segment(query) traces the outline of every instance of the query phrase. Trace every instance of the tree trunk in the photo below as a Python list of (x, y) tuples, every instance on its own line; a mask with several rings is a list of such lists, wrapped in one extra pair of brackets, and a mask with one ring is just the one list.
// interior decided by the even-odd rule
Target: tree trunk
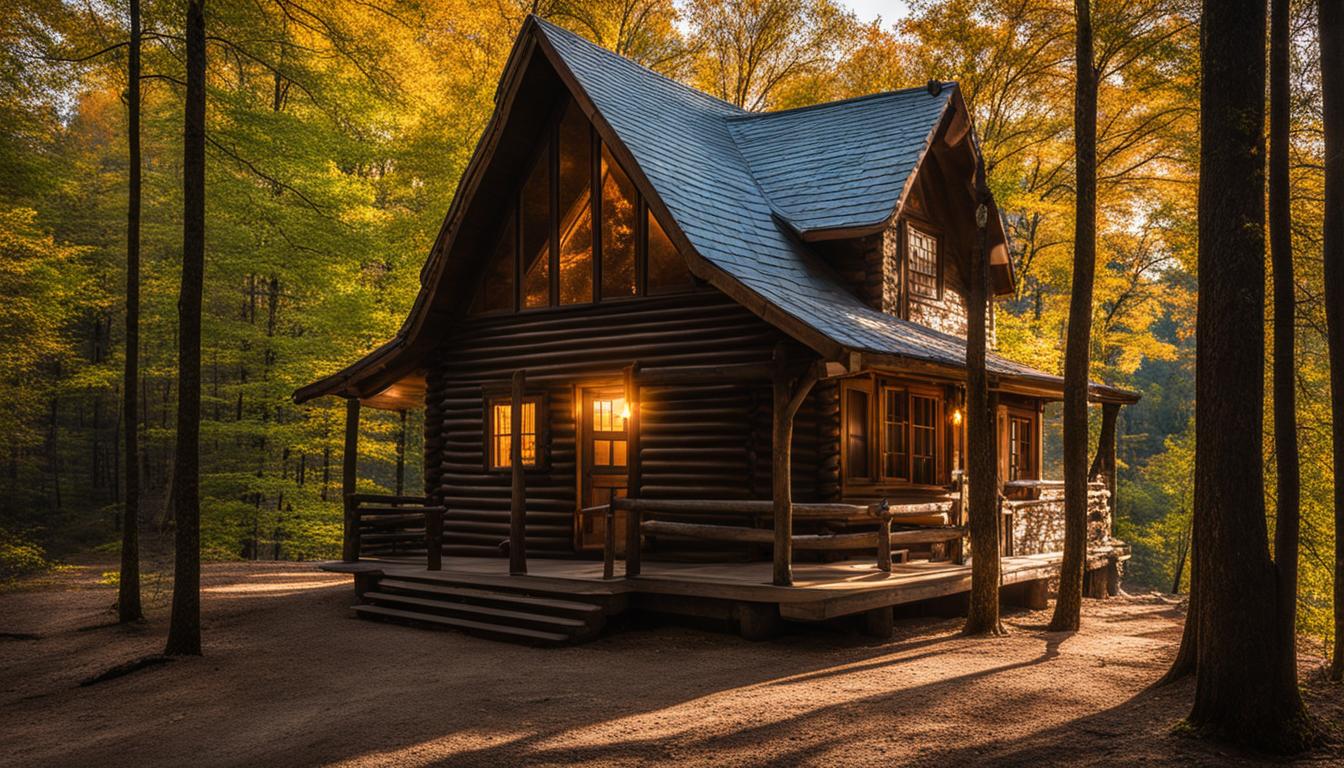
[(1300, 476), (1296, 426), (1295, 381), (1295, 294), (1291, 232), (1289, 148), (1290, 114), (1290, 24), (1289, 0), (1271, 0), (1268, 224), (1273, 286), (1273, 409), (1277, 491), (1274, 557), (1277, 574), (1280, 641), (1283, 651), (1279, 662), (1285, 666), (1282, 674), (1296, 679), (1296, 613), (1300, 516)]
[(201, 317), (205, 241), (205, 68), (206, 60), (204, 0), (187, 0), (186, 35), (186, 83), (183, 176), (183, 253), (182, 282), (178, 305), (179, 333), (178, 413), (174, 467), (175, 566), (171, 619), (165, 653), (169, 655), (201, 655), (200, 620), (200, 541), (199, 456)]
[(141, 186), (141, 159), (139, 130), (140, 110), (140, 0), (130, 0), (130, 35), (127, 95), (128, 117), (129, 183), (127, 233), (126, 300), (126, 342), (124, 372), (123, 426), (126, 457), (124, 482), (125, 486), (118, 602), (118, 619), (122, 624), (142, 619), (139, 560), (139, 478), (137, 416), (137, 392), (139, 341), (139, 270)]
[(1075, 133), (1076, 168), (1076, 199), (1073, 270), (1064, 369), (1063, 426), (1064, 514), (1064, 549), (1057, 600), (1049, 629), (1053, 631), (1076, 631), (1079, 626), (1087, 541), (1088, 469), (1088, 389), (1092, 300), (1096, 253), (1096, 84), (1089, 0), (1076, 0)]
[(1286, 675), (1279, 627), (1278, 584), (1270, 554), (1265, 509), (1261, 444), (1263, 432), (1264, 360), (1265, 178), (1264, 154), (1265, 0), (1232, 0), (1203, 6), (1201, 38), (1201, 166), (1198, 215), (1199, 228), (1196, 387), (1196, 440), (1194, 504), (1198, 606), (1196, 690), (1189, 723), (1200, 734), (1278, 752), (1299, 751), (1308, 742), (1308, 726), (1294, 675)]
[(1339, 641), (1344, 635), (1344, 6), (1337, 0), (1320, 0), (1319, 12), (1325, 147), (1324, 238), (1325, 304), (1331, 377), (1331, 403), (1333, 446), (1335, 544), (1334, 582), (1334, 652), (1330, 675), (1334, 681), (1344, 680), (1344, 649)]
[(968, 324), (967, 353), (967, 464), (969, 483), (967, 504), (972, 552), (972, 582), (968, 615), (964, 631), (968, 634), (1000, 634), (1004, 633), (999, 614), (1000, 550), (998, 510), (996, 502), (998, 487), (994, 413), (990, 403), (986, 370), (986, 310), (989, 294), (989, 257), (986, 232), (990, 201), (983, 160), (977, 157), (976, 177), (978, 242), (975, 252), (971, 254), (967, 306)]

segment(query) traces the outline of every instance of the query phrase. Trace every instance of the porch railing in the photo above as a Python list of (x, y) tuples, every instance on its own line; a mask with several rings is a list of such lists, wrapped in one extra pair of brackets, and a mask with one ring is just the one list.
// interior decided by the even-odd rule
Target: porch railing
[(425, 555), (430, 570), (441, 569), (443, 507), (431, 505), (426, 497), (370, 494), (350, 494), (345, 497), (344, 512), (344, 546), (343, 559), (347, 562), (356, 562), (363, 557)]
[[(626, 577), (638, 576), (641, 570), (641, 535), (661, 535), (755, 545), (774, 545), (774, 532), (768, 528), (656, 519), (662, 515), (683, 518), (737, 516), (769, 520), (773, 511), (773, 502), (768, 500), (664, 500), (615, 498), (604, 504), (585, 508), (580, 513), (586, 516), (601, 515), (605, 522), (603, 550), (604, 578), (613, 578), (616, 558), (615, 515), (617, 511), (626, 513), (627, 543), (625, 553)], [(960, 497), (952, 495), (929, 503), (893, 505), (885, 501), (871, 504), (825, 503), (793, 503), (794, 520), (876, 523), (876, 530), (833, 534), (792, 534), (792, 548), (803, 550), (873, 550), (878, 569), (891, 571), (893, 547), (902, 544), (955, 544), (967, 534), (963, 525), (923, 526), (906, 530), (892, 531), (893, 524), (939, 514), (946, 515), (949, 521), (960, 523)]]

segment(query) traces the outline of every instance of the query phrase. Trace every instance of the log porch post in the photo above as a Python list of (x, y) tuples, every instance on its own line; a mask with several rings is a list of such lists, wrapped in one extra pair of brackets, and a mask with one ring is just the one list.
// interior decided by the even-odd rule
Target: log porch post
[(346, 401), (346, 412), (342, 467), (342, 493), (344, 522), (343, 561), (348, 562), (357, 562), (360, 557), (360, 536), (358, 525), (357, 506), (352, 498), (356, 491), (359, 423), (361, 403), (357, 397), (349, 397)]
[[(625, 384), (627, 403), (630, 415), (626, 425), (627, 451), (627, 479), (626, 498), (637, 499), (640, 494), (642, 469), (640, 443), (640, 414), (642, 407), (638, 377), (639, 363), (635, 362), (625, 369)], [(641, 534), (642, 514), (631, 507), (626, 512), (626, 537), (625, 552), (627, 577), (639, 576), (641, 569)]]
[(794, 416), (820, 375), (816, 366), (812, 366), (796, 383), (789, 375), (786, 349), (781, 343), (774, 350), (772, 377), (773, 402), (772, 417), (772, 489), (774, 534), (773, 549), (773, 584), (780, 586), (792, 586), (792, 529), (793, 509), (791, 491), (791, 447)]
[(510, 428), (511, 503), (509, 546), (509, 575), (523, 575), (527, 574), (526, 551), (526, 530), (525, 515), (526, 511), (524, 467), (522, 462), (521, 429), (525, 383), (525, 371), (520, 369), (513, 372), (511, 397)]

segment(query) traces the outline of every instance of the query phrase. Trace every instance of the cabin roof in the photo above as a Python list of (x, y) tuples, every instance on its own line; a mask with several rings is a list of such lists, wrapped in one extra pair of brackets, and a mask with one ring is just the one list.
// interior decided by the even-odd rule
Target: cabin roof
[[(645, 192), (651, 206), (672, 220), (669, 235), (689, 247), (692, 271), (830, 360), (857, 352), (887, 362), (913, 361), (955, 368), (965, 367), (965, 341), (874, 309), (863, 303), (812, 249), (808, 240), (876, 232), (897, 214), (921, 161), (952, 107), (965, 108), (954, 84), (904, 90), (774, 113), (751, 113), (652, 71), (555, 25), (529, 16), (504, 73), (497, 99), (502, 112), (520, 78), (514, 70), (529, 65), (533, 43), (544, 53), (604, 137)], [(327, 393), (370, 397), (376, 379), (390, 371), (410, 372), (408, 356), (424, 352), (424, 314), (430, 310), (467, 203), (457, 198), (423, 273), (421, 295), (397, 338), (345, 370), (295, 392), (298, 402)], [(1058, 388), (1061, 378), (990, 354), (987, 359), (988, 372)], [(487, 163), (480, 155), (493, 151), (488, 139), (503, 118), (497, 113), (459, 187), (459, 198), (467, 197)], [(1012, 286), (1012, 265), (1003, 246), (994, 262), (999, 292)], [(1004, 246), (1002, 225), (995, 210), (991, 228)]]

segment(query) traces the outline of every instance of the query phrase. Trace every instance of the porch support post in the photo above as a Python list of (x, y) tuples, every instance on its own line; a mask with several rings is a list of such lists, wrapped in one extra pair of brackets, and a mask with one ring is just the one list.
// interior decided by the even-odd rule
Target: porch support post
[[(626, 400), (630, 415), (626, 425), (627, 451), (627, 480), (626, 497), (637, 500), (640, 494), (642, 468), (640, 442), (640, 415), (642, 408), (639, 380), (639, 362), (634, 362), (625, 369)], [(641, 575), (641, 536), (642, 514), (633, 507), (626, 510), (626, 534), (625, 553), (627, 578)]]
[(526, 509), (525, 492), (525, 480), (522, 458), (521, 426), (525, 385), (525, 372), (520, 369), (513, 372), (511, 397), (510, 430), (511, 501), (509, 548), (509, 571), (511, 575), (525, 575), (527, 571), (525, 535), (526, 531), (525, 516)]
[(772, 379), (773, 398), (772, 419), (772, 485), (774, 540), (773, 545), (773, 584), (780, 586), (792, 586), (792, 543), (791, 448), (794, 416), (820, 375), (817, 366), (813, 366), (795, 383), (788, 373), (786, 348), (781, 344), (776, 346), (774, 353)]
[(344, 562), (357, 562), (360, 556), (360, 534), (358, 528), (357, 506), (353, 499), (356, 489), (359, 423), (361, 403), (357, 397), (349, 397), (346, 401), (346, 412), (342, 467), (342, 492), (344, 523), (343, 558)]

